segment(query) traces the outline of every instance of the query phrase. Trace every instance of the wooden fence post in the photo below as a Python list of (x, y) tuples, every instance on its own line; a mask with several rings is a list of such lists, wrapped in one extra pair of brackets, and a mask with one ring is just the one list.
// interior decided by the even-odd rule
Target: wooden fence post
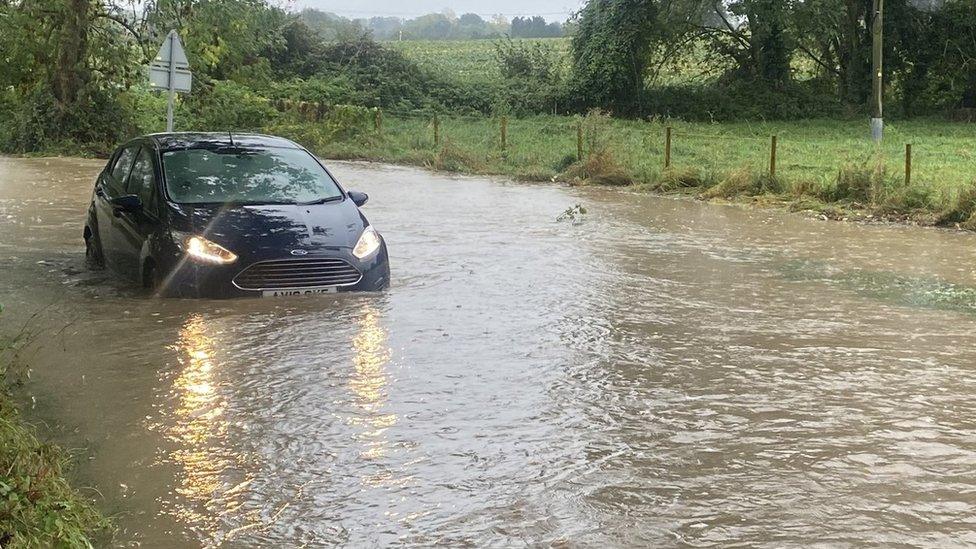
[(382, 113), (381, 109), (377, 107), (374, 113), (374, 129), (377, 134), (382, 134)]
[(664, 164), (666, 169), (669, 169), (671, 166), (671, 156), (672, 134), (672, 129), (671, 125), (666, 127), (665, 144), (665, 159)]
[(578, 122), (577, 127), (577, 157), (578, 161), (583, 162), (583, 133), (582, 122)]
[(439, 145), (440, 140), (439, 123), (439, 119), (436, 113), (433, 118), (433, 124), (434, 140), (435, 146)]
[(770, 178), (776, 178), (777, 150), (777, 136), (773, 135), (771, 138), (770, 161)]
[(905, 185), (908, 186), (911, 184), (912, 170), (912, 144), (906, 144), (905, 169)]
[(502, 150), (505, 151), (507, 147), (507, 128), (508, 122), (506, 116), (502, 116), (500, 129), (501, 145)]

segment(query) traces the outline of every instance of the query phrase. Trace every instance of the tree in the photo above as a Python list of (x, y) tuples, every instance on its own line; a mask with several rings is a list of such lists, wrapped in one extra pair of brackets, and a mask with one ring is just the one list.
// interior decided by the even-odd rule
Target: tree
[(707, 39), (711, 50), (731, 60), (735, 66), (733, 78), (745, 80), (773, 89), (783, 88), (791, 79), (790, 63), (794, 48), (790, 27), (793, 4), (791, 0), (706, 0), (702, 2), (693, 0), (692, 4), (684, 9), (695, 17), (685, 18), (691, 28), (688, 32)]
[(321, 35), (314, 31), (301, 18), (296, 18), (285, 25), (282, 29), (283, 44), (279, 47), (275, 44), (261, 53), (270, 61), (276, 74), (282, 77), (291, 76), (299, 76), (305, 78), (312, 76), (320, 70), (322, 61), (323, 41)]
[(579, 28), (572, 41), (572, 54), (574, 95), (581, 101), (583, 107), (602, 107), (621, 113), (640, 113), (644, 74), (648, 63), (652, 43), (661, 37), (664, 26), (659, 22), (660, 10), (659, 2), (655, 0), (590, 0), (577, 16)]
[(427, 14), (404, 23), (403, 28), (405, 36), (417, 39), (445, 39), (450, 38), (454, 27), (454, 22), (443, 14)]
[(89, 81), (89, 72), (86, 62), (88, 51), (88, 35), (90, 27), (92, 8), (90, 0), (68, 0), (53, 4), (59, 12), (56, 17), (59, 36), (57, 58), (54, 68), (55, 73), (52, 78), (54, 95), (63, 109), (73, 107), (78, 100), (79, 92)]
[(317, 33), (324, 41), (340, 41), (353, 39), (364, 31), (363, 25), (332, 13), (325, 12), (307, 7), (299, 13), (299, 17), (309, 28)]
[(947, 0), (941, 5), (905, 6), (903, 15), (893, 20), (896, 54), (888, 57), (904, 61), (891, 67), (905, 114), (912, 115), (936, 108), (950, 110), (962, 107), (976, 109), (976, 4), (968, 0)]

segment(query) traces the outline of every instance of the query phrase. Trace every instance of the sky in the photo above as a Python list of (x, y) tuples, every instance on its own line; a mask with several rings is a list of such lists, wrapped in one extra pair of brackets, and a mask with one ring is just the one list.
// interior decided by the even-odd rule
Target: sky
[(485, 16), (496, 14), (503, 14), (509, 19), (517, 16), (540, 15), (551, 21), (563, 21), (583, 4), (583, 0), (352, 0), (283, 0), (283, 4), (290, 9), (299, 10), (307, 7), (335, 13), (350, 18), (381, 16), (387, 15), (408, 18), (434, 12), (441, 12), (448, 8), (458, 15), (469, 12)]

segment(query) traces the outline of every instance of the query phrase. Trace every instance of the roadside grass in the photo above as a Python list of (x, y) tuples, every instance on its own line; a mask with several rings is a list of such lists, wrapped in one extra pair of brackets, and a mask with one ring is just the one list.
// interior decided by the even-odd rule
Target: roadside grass
[(109, 522), (67, 481), (66, 472), (71, 462), (70, 456), (59, 447), (41, 442), (32, 427), (22, 419), (10, 395), (10, 388), (18, 383), (24, 374), (15, 370), (17, 351), (23, 344), (23, 336), (0, 341), (0, 547), (12, 549), (44, 547), (92, 547), (96, 537), (109, 531)]
[[(879, 147), (869, 140), (866, 120), (815, 119), (794, 121), (713, 123), (663, 119), (641, 120), (615, 119), (596, 112), (583, 116), (539, 115), (507, 119), (507, 147), (501, 147), (501, 118), (439, 114), (437, 143), (430, 114), (382, 112), (382, 131), (375, 131), (372, 111), (343, 105), (339, 110), (359, 113), (315, 122), (294, 111), (279, 112), (253, 129), (292, 138), (321, 156), (334, 159), (359, 159), (420, 166), (449, 172), (505, 176), (524, 181), (560, 181), (575, 184), (629, 185), (638, 190), (786, 207), (795, 211), (809, 211), (828, 218), (882, 219), (976, 229), (976, 125), (931, 118), (888, 121), (883, 145)], [(774, 178), (769, 171), (771, 136), (777, 136), (777, 170)], [(672, 127), (671, 167), (664, 168), (666, 127)], [(913, 145), (911, 181), (905, 182), (905, 144)], [(46, 150), (59, 154), (76, 154), (74, 145)], [(577, 129), (582, 128), (582, 159), (577, 158)], [(209, 130), (189, 119), (185, 129)]]
[[(339, 159), (362, 159), (423, 166), (453, 172), (502, 175), (525, 180), (552, 180), (579, 183), (627, 184), (657, 192), (689, 194), (711, 199), (746, 200), (780, 203), (794, 209), (821, 211), (828, 215), (852, 215), (916, 221), (927, 224), (960, 224), (976, 229), (976, 126), (935, 119), (918, 119), (890, 122), (880, 148), (869, 140), (866, 120), (811, 120), (786, 122), (696, 123), (668, 120), (639, 121), (614, 119), (593, 113), (585, 117), (552, 116), (544, 115), (508, 120), (507, 148), (501, 148), (500, 121), (496, 118), (440, 116), (438, 145), (434, 142), (433, 120), (425, 117), (384, 114), (382, 134), (367, 126), (342, 139), (310, 139), (309, 122), (293, 122), (266, 128), (296, 139), (323, 157)], [(671, 168), (664, 169), (665, 127), (672, 126)], [(775, 134), (778, 140), (776, 177), (769, 176), (771, 136)], [(913, 146), (911, 183), (905, 184), (905, 147), (909, 142)], [(577, 160), (577, 126), (583, 125), (583, 160)]]

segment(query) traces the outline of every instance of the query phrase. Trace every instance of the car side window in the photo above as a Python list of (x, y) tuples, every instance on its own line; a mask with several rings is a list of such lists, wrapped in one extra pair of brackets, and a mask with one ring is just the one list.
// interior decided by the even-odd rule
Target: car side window
[(127, 193), (139, 196), (142, 201), (144, 207), (144, 211), (155, 215), (157, 213), (155, 177), (151, 149), (143, 147), (140, 151), (137, 157), (129, 176), (126, 188)]
[(132, 165), (138, 146), (131, 146), (124, 149), (118, 156), (113, 166), (111, 171), (115, 188), (119, 190), (124, 190), (126, 178)]

